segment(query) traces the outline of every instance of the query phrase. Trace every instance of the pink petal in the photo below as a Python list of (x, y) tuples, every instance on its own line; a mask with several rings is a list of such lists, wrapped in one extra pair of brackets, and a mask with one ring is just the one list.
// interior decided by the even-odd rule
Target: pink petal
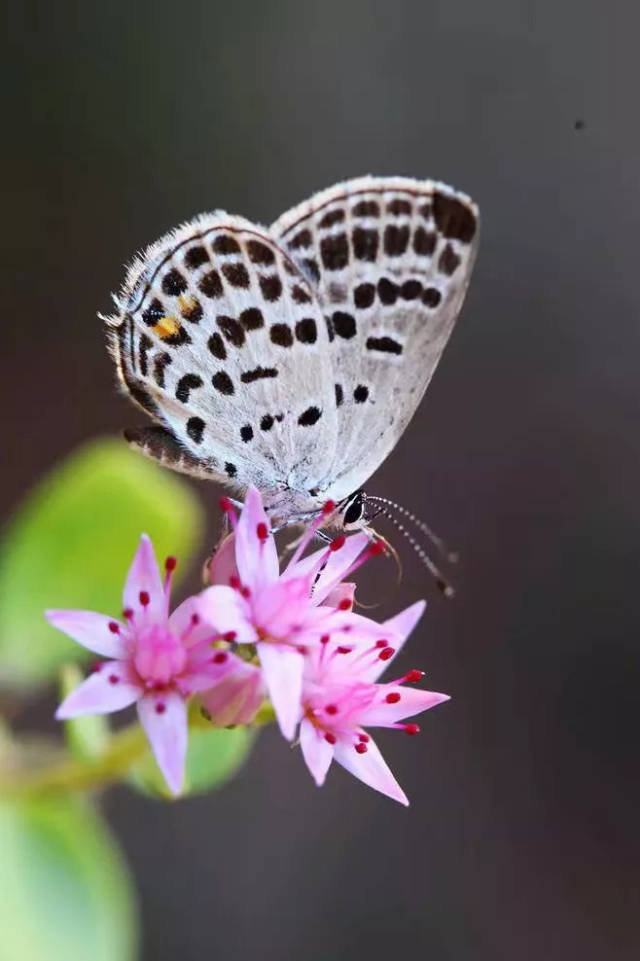
[(214, 638), (217, 632), (209, 623), (202, 618), (200, 610), (201, 604), (200, 596), (193, 596), (188, 598), (177, 607), (168, 619), (168, 626), (173, 635), (181, 640), (185, 649), (190, 649), (197, 645)]
[(177, 796), (182, 790), (184, 776), (184, 768), (187, 746), (188, 734), (186, 701), (176, 692), (167, 692), (161, 694), (147, 695), (140, 699), (138, 706), (139, 719), (149, 740), (156, 761), (172, 793)]
[(373, 726), (388, 726), (406, 718), (416, 715), (450, 699), (449, 695), (402, 686), (392, 690), (400, 694), (400, 701), (390, 704), (385, 701), (386, 692), (383, 690), (379, 699), (360, 714), (359, 721), (364, 727)]
[(369, 739), (366, 753), (360, 754), (356, 751), (353, 743), (339, 740), (335, 748), (335, 759), (347, 770), (366, 784), (404, 805), (408, 805), (409, 801), (397, 782), (373, 740)]
[[(51, 624), (68, 635), (80, 644), (92, 651), (103, 656), (118, 659), (126, 656), (127, 648), (122, 635), (127, 629), (119, 622), (104, 615), (92, 612), (73, 610), (48, 610), (44, 614)], [(110, 629), (109, 624), (116, 624), (119, 631), (114, 633)]]
[(395, 636), (390, 645), (394, 650), (394, 655), (386, 661), (376, 661), (366, 675), (367, 680), (374, 681), (391, 665), (407, 639), (424, 612), (426, 605), (426, 601), (418, 601), (382, 624), (381, 628), (382, 632), (381, 637), (388, 633)]
[(248, 602), (243, 598), (239, 592), (229, 587), (221, 586), (215, 586), (205, 589), (199, 596), (197, 602), (197, 608), (203, 621), (212, 627), (220, 635), (234, 632), (238, 643), (252, 643), (256, 641), (257, 637), (251, 614), (251, 609)]
[(301, 723), (300, 730), (300, 743), (304, 759), (317, 785), (322, 786), (334, 755), (334, 747), (326, 741), (323, 732), (317, 730), (308, 719), (304, 718)]
[(251, 723), (266, 697), (267, 693), (260, 668), (230, 654), (227, 667), (213, 686), (199, 695), (199, 699), (211, 716), (212, 722), (219, 726), (226, 726)]
[[(364, 532), (360, 532), (347, 538), (342, 548), (328, 554), (327, 562), (321, 572), (313, 588), (314, 603), (321, 604), (330, 592), (342, 579), (351, 565), (368, 546), (370, 542), (369, 537)], [(287, 570), (286, 578), (307, 576), (314, 568), (322, 556), (327, 554), (327, 548), (323, 547), (299, 561)]]
[(206, 578), (211, 585), (229, 585), (231, 579), (234, 575), (239, 577), (236, 561), (235, 552), (235, 533), (230, 533), (223, 539), (210, 560), (205, 572)]
[[(236, 562), (242, 583), (251, 588), (276, 580), (279, 572), (279, 565), (277, 552), (269, 521), (263, 507), (260, 495), (255, 487), (250, 487), (247, 492), (239, 521), (235, 533)], [(266, 528), (267, 536), (265, 541), (258, 536), (258, 526)]]
[(288, 741), (293, 739), (301, 711), (301, 699), (304, 658), (297, 650), (272, 643), (258, 643), (257, 648), (264, 678), (282, 734)]
[(141, 540), (128, 573), (123, 595), (123, 605), (125, 609), (130, 609), (137, 614), (143, 610), (140, 599), (140, 592), (147, 592), (149, 601), (144, 614), (156, 621), (166, 615), (166, 597), (162, 581), (155, 557), (151, 541), (147, 535), (142, 535)]
[(58, 708), (55, 715), (57, 720), (65, 720), (85, 714), (101, 714), (114, 712), (127, 707), (138, 699), (144, 691), (134, 679), (133, 672), (127, 663), (120, 661), (106, 661), (73, 691), (67, 697)]
[(337, 608), (342, 601), (348, 601), (350, 605), (350, 609), (353, 607), (356, 584), (352, 582), (343, 582), (334, 587), (324, 599), (324, 606)]

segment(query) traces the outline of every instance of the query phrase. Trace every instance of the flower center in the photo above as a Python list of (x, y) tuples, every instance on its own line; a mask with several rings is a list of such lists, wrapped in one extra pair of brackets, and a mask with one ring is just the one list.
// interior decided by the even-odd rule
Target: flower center
[(182, 671), (186, 662), (186, 653), (180, 642), (165, 626), (154, 625), (141, 631), (136, 637), (136, 644), (134, 656), (134, 666), (142, 680), (158, 683), (165, 684)]

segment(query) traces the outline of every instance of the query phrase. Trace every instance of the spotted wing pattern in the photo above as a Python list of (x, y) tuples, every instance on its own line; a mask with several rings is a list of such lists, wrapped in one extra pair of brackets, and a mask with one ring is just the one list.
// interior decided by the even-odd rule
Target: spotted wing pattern
[(129, 439), (146, 453), (181, 471), (223, 479), (242, 489), (253, 483), (264, 491), (289, 488), (304, 492), (327, 484), (334, 453), (337, 423), (327, 326), (311, 283), (263, 229), (239, 218), (218, 212), (200, 217), (160, 240), (132, 265), (119, 299), (121, 313), (109, 320), (110, 344), (124, 389), (156, 422), (155, 427), (129, 432)]
[(426, 389), (454, 325), (468, 285), (477, 247), (478, 210), (469, 198), (440, 183), (402, 178), (365, 177), (331, 187), (281, 216), (270, 229), (314, 287), (329, 325), (331, 363), (338, 421), (337, 445), (330, 469), (332, 480), (331, 494), (336, 500), (359, 488), (384, 460), (406, 427)]

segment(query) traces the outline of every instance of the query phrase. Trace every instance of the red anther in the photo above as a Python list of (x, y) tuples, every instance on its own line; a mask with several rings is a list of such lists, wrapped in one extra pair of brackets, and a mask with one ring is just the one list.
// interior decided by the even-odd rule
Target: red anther
[(123, 617), (127, 620), (132, 618), (134, 613), (132, 609), (130, 608), (125, 608), (123, 611)]
[(216, 664), (222, 664), (226, 662), (228, 658), (227, 652), (223, 651), (218, 651), (212, 658), (212, 662)]
[(365, 743), (369, 742), (370, 738), (368, 734), (364, 733), (359, 733), (358, 736), (360, 742)]
[(367, 744), (363, 742), (360, 742), (355, 745), (355, 749), (358, 754), (362, 754), (366, 753), (368, 749)]
[(246, 599), (250, 598), (251, 592), (248, 586), (243, 586), (240, 591), (241, 595)]
[(161, 681), (153, 682), (152, 689), (157, 692), (166, 691), (167, 687), (165, 683)]
[(328, 549), (332, 552), (336, 552), (344, 546), (346, 539), (345, 535), (340, 535), (332, 540), (330, 544)]
[(110, 621), (108, 626), (110, 631), (110, 632), (115, 634), (119, 633), (120, 628), (118, 623), (114, 621)]
[(330, 635), (322, 635), (320, 638), (320, 642), (323, 646), (324, 645), (328, 644), (330, 640)]
[(98, 661), (97, 661), (92, 665), (91, 669), (91, 673), (99, 673), (102, 669), (104, 662)]
[(342, 654), (348, 654), (352, 652), (353, 648), (346, 646), (338, 646), (336, 650), (337, 650), (337, 653)]
[(173, 556), (168, 556), (165, 561), (165, 569), (167, 572), (171, 572), (175, 570), (177, 566), (177, 558)]
[(332, 733), (331, 732), (327, 732), (324, 736), (325, 741), (332, 745), (336, 744), (337, 740), (336, 736)]
[(301, 655), (306, 656), (308, 653), (308, 649), (309, 648), (304, 645), (300, 645), (296, 648)]
[(388, 647), (388, 641), (384, 639), (383, 639), (376, 641), (375, 647), (379, 649), (383, 649)]
[(139, 591), (139, 598), (140, 604), (144, 607), (148, 606), (150, 599), (149, 593), (146, 591)]
[(235, 574), (232, 574), (229, 579), (229, 586), (233, 589), (237, 590), (240, 588), (241, 584), (239, 577)]
[(412, 723), (404, 725), (404, 729), (407, 735), (413, 736), (418, 734), (420, 732), (420, 728), (418, 724)]
[(392, 657), (395, 651), (392, 647), (387, 647), (379, 653), (379, 659), (385, 661), (386, 661)]
[(228, 514), (233, 512), (233, 506), (229, 498), (225, 496), (222, 496), (219, 501), (220, 508), (223, 512)]
[(113, 686), (114, 685), (118, 683), (120, 679), (117, 675), (114, 674), (110, 674), (108, 678), (109, 684), (110, 682)]
[(414, 669), (409, 671), (404, 677), (404, 681), (410, 683), (414, 683), (420, 681), (424, 675), (424, 672), (419, 670)]
[(266, 523), (260, 522), (257, 526), (256, 530), (258, 539), (263, 542), (268, 539), (268, 529)]
[(338, 609), (344, 611), (351, 609), (351, 601), (347, 598), (343, 598), (338, 605)]
[(199, 614), (194, 612), (191, 616), (191, 623), (194, 627), (200, 623), (200, 618)]
[(158, 714), (163, 714), (166, 710), (166, 704), (163, 702), (157, 702), (155, 706), (155, 712)]
[(235, 631), (228, 631), (223, 635), (223, 639), (228, 642), (231, 643), (235, 640), (237, 636), (237, 632)]
[(322, 515), (326, 516), (333, 513), (336, 508), (336, 503), (332, 500), (327, 500), (323, 506), (322, 511)]
[(369, 550), (369, 555), (374, 556), (378, 555), (384, 552), (386, 548), (384, 542), (380, 540), (376, 540), (371, 543)]
[(338, 709), (337, 705), (333, 704), (328, 704), (325, 708), (326, 713), (330, 715), (334, 715), (338, 713)]
[(385, 696), (385, 700), (387, 703), (392, 704), (398, 703), (401, 699), (400, 693), (396, 692), (391, 692)]

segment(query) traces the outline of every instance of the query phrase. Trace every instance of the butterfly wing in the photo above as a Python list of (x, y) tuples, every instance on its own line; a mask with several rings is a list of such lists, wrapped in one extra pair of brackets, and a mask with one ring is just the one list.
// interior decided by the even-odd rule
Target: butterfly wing
[(229, 481), (242, 490), (253, 483), (263, 491), (290, 489), (304, 493), (326, 485), (328, 469), (333, 459), (337, 427), (327, 325), (311, 284), (265, 230), (239, 218), (218, 212), (200, 217), (161, 239), (133, 264), (119, 298), (121, 313), (110, 321), (110, 344), (123, 386), (135, 402), (154, 418), (157, 426), (129, 434), (129, 439), (150, 455), (179, 470)]
[(478, 231), (478, 210), (469, 198), (440, 183), (411, 179), (366, 177), (333, 186), (282, 215), (271, 227), (271, 231), (316, 289), (319, 301), (330, 326), (330, 349), (338, 423), (336, 453), (331, 468), (331, 496), (338, 499), (359, 488), (391, 451), (418, 406), (449, 338), (468, 285), (476, 251)]

